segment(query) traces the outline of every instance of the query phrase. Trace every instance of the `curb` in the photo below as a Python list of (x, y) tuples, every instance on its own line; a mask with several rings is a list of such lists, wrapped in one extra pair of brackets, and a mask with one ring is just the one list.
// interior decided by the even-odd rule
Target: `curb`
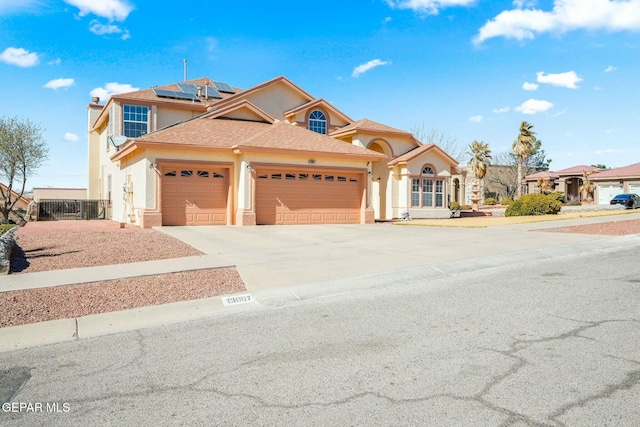
[[(0, 353), (16, 350), (113, 334), (209, 318), (219, 314), (223, 311), (230, 312), (238, 312), (256, 306), (255, 302), (236, 306), (224, 306), (223, 299), (231, 296), (226, 295), (152, 306), (140, 307), (134, 309), (96, 314), (66, 319), (61, 319), (4, 328), (0, 328)], [(246, 296), (246, 291), (241, 294)]]

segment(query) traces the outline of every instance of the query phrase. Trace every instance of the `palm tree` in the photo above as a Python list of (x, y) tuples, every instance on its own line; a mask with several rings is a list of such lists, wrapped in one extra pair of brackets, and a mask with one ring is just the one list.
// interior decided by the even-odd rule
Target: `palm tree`
[(533, 125), (523, 120), (520, 126), (520, 132), (513, 144), (513, 150), (518, 159), (517, 166), (517, 197), (522, 196), (522, 167), (524, 163), (529, 156), (536, 143), (536, 139), (535, 137), (536, 133), (533, 129)]
[(468, 153), (471, 157), (468, 163), (472, 173), (475, 177), (476, 181), (474, 185), (472, 201), (474, 210), (478, 210), (477, 203), (480, 198), (478, 194), (480, 182), (485, 176), (487, 171), (487, 167), (490, 163), (491, 159), (490, 151), (488, 143), (474, 141), (470, 144)]

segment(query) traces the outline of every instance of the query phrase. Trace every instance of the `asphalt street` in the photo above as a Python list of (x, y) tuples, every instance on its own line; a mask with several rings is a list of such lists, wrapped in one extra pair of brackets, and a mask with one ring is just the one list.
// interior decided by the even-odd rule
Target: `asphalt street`
[(231, 426), (260, 425), (555, 426), (633, 426), (640, 420), (640, 272), (640, 248), (636, 247), (488, 269), (291, 303), (281, 306), (252, 306), (237, 312), (199, 321), (52, 345), (0, 354), (0, 426), (36, 425), (210, 425)]

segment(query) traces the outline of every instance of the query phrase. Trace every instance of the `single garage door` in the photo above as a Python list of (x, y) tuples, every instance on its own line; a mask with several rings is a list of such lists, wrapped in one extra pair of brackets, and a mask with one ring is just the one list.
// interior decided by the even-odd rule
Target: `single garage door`
[(640, 184), (629, 184), (629, 193), (640, 195)]
[(622, 185), (598, 185), (598, 204), (610, 204), (610, 200), (617, 195), (623, 193), (623, 189)]
[(255, 210), (257, 224), (304, 224), (327, 223), (337, 224), (360, 223), (360, 215), (363, 191), (361, 175), (357, 173), (312, 171), (272, 170), (258, 170), (256, 176)]
[(162, 185), (162, 225), (225, 225), (227, 221), (227, 204), (229, 184), (228, 170), (203, 167), (168, 167), (163, 168)]

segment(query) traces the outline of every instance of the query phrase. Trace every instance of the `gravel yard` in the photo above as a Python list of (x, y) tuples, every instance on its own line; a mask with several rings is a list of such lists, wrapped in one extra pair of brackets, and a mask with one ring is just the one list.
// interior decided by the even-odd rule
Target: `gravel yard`
[(603, 223), (555, 228), (540, 230), (546, 232), (571, 233), (591, 234), (608, 235), (621, 235), (636, 234), (640, 233), (640, 220), (623, 220), (621, 221), (615, 221)]
[(201, 252), (161, 232), (151, 229), (143, 229), (131, 226), (121, 229), (118, 222), (102, 220), (96, 221), (52, 221), (30, 222), (15, 233), (18, 238), (12, 259), (12, 274), (37, 272), (82, 267), (87, 267), (201, 255)]
[[(235, 268), (216, 268), (80, 284), (5, 292), (0, 293), (0, 327), (6, 327), (65, 318), (70, 318), (153, 305), (231, 294), (246, 291), (246, 287)], [(52, 221), (48, 222), (32, 222), (19, 229), (15, 235), (19, 237), (12, 261), (12, 274), (20, 274), (72, 268), (106, 265), (203, 255), (200, 251), (156, 230), (133, 227), (120, 228), (118, 223), (110, 221)]]

